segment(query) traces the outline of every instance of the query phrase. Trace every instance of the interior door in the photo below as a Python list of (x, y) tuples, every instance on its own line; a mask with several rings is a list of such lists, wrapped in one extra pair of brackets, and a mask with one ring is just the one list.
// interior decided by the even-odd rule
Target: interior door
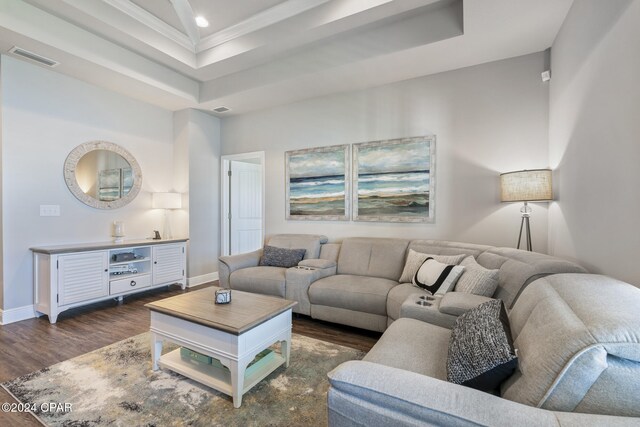
[(230, 254), (235, 254), (253, 251), (262, 247), (262, 165), (258, 164), (239, 161), (230, 161)]

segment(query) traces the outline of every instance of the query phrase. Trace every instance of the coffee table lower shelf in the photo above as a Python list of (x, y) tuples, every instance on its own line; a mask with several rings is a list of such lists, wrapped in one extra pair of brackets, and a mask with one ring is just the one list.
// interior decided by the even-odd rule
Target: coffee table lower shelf
[[(163, 368), (180, 374), (230, 396), (233, 396), (230, 370), (197, 361), (192, 359), (188, 360), (183, 359), (179, 348), (161, 356), (157, 363)], [(246, 370), (244, 377), (244, 383), (242, 394), (244, 394), (259, 382), (286, 362), (285, 358), (276, 352), (272, 352), (269, 356), (262, 359)]]

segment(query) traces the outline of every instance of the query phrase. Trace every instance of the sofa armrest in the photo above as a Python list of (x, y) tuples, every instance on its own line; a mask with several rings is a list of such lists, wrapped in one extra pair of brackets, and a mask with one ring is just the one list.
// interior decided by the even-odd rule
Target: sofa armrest
[(262, 257), (263, 249), (259, 249), (252, 252), (228, 256), (223, 256), (219, 257), (219, 270), (218, 268), (220, 286), (224, 288), (229, 288), (230, 284), (229, 277), (234, 271), (245, 268), (258, 266), (261, 255)]
[(316, 268), (318, 269), (335, 268), (337, 265), (335, 261), (323, 259), (307, 259), (299, 262), (297, 266), (306, 267)]
[(328, 374), (331, 387), (328, 394), (328, 405), (329, 427), (354, 426), (405, 426), (430, 425), (476, 426), (480, 425), (503, 426), (525, 425), (529, 426), (632, 425), (638, 422), (638, 418), (631, 418), (585, 414), (553, 412), (510, 401), (497, 396), (416, 373), (375, 363), (362, 361), (349, 361), (340, 365)]
[(439, 310), (443, 313), (455, 316), (459, 316), (483, 303), (493, 300), (491, 299), (493, 298), (461, 292), (447, 292), (440, 301)]
[(401, 306), (400, 311), (400, 318), (411, 318), (449, 329), (451, 329), (454, 325), (457, 317), (441, 312), (439, 309), (442, 299), (441, 295), (432, 296), (428, 296), (429, 300), (425, 303), (428, 305), (418, 305), (419, 298), (419, 294), (413, 294), (408, 297)]
[[(286, 275), (285, 298), (291, 300), (297, 301), (298, 305), (292, 311), (310, 316), (310, 304), (308, 292), (309, 286), (315, 281), (328, 276), (336, 274), (336, 268), (335, 263), (331, 261), (334, 265), (326, 268), (317, 268), (299, 265), (298, 267), (293, 267), (286, 270)], [(324, 261), (322, 260), (314, 260), (316, 261)]]

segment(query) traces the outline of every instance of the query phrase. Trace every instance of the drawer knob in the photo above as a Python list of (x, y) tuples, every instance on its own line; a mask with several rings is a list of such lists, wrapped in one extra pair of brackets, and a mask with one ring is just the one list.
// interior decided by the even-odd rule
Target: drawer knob
[(131, 279), (130, 286), (132, 287), (136, 286), (136, 281), (132, 280)]

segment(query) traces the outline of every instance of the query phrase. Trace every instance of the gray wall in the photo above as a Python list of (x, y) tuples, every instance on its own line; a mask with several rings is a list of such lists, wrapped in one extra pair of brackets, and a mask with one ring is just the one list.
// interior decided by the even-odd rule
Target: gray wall
[[(266, 233), (315, 233), (320, 231), (334, 240), (347, 236), (377, 236), (445, 239), (508, 246), (515, 246), (520, 220), (519, 205), (499, 203), (498, 174), (504, 171), (548, 167), (548, 85), (541, 83), (540, 74), (544, 69), (545, 56), (542, 52), (520, 57), (387, 85), (372, 89), (324, 97), (224, 119), (222, 125), (222, 154), (232, 154), (264, 150), (266, 154)], [(435, 134), (437, 138), (436, 220), (434, 224), (393, 224), (385, 223), (285, 221), (284, 152), (288, 150), (420, 135)], [(545, 252), (547, 247), (547, 205), (534, 204), (532, 218), (534, 250)]]
[[(124, 221), (127, 238), (150, 238), (152, 229), (161, 229), (162, 210), (151, 210), (151, 192), (172, 190), (172, 175), (165, 172), (173, 169), (172, 113), (167, 111), (10, 57), (3, 56), (1, 65), (2, 115), (3, 279), (3, 310), (33, 305), (32, 256), (29, 250), (32, 246), (103, 241), (111, 240), (112, 223), (116, 220)], [(136, 199), (125, 207), (113, 210), (101, 210), (88, 207), (77, 200), (67, 188), (63, 178), (63, 164), (70, 151), (80, 144), (92, 140), (104, 140), (116, 143), (130, 151), (140, 164), (143, 175), (143, 187)], [(39, 217), (40, 204), (60, 205), (61, 217)]]
[(196, 280), (211, 280), (211, 277), (202, 277), (217, 272), (217, 259), (220, 252), (219, 195), (220, 185), (220, 119), (197, 110), (190, 109), (174, 112), (174, 182), (185, 194), (185, 214), (188, 214), (188, 233), (190, 237), (188, 260), (188, 278)]
[(605, 274), (640, 285), (640, 264), (631, 259), (640, 252), (640, 232), (638, 232), (640, 167), (640, 57), (638, 49), (640, 42), (640, 2), (627, 0), (609, 1), (581, 0), (574, 3), (563, 26), (552, 47), (552, 76), (550, 92), (550, 116), (549, 137), (551, 166), (555, 169), (557, 202), (551, 205), (549, 215), (549, 249), (552, 254), (578, 260), (591, 271)]

